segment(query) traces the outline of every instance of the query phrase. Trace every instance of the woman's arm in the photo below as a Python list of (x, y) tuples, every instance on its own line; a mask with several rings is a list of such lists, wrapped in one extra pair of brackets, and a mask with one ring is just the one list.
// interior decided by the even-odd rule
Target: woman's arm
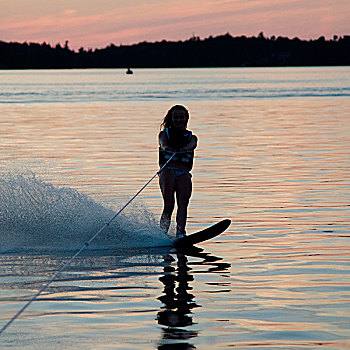
[[(158, 141), (159, 139), (159, 144), (160, 148), (166, 151), (173, 151), (175, 152), (176, 150), (172, 148), (168, 145), (168, 139), (164, 130), (159, 133)], [(196, 135), (192, 135), (190, 142), (184, 147), (180, 149), (181, 152), (185, 152), (194, 150), (197, 146), (198, 142), (198, 139)]]
[(168, 145), (168, 140), (165, 132), (164, 130), (160, 132), (159, 135), (158, 139), (160, 148), (166, 151), (175, 151), (174, 149), (169, 146)]

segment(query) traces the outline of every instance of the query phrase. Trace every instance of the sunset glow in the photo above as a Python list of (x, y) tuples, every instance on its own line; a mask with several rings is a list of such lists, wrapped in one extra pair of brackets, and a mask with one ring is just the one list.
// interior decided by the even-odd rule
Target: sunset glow
[(350, 12), (350, 4), (348, 0), (336, 0), (331, 3), (327, 0), (296, 1), (292, 0), (216, 0), (194, 0), (190, 2), (182, 0), (152, 1), (139, 0), (133, 1), (121, 0), (117, 1), (73, 0), (69, 2), (46, 2), (39, 0), (24, 3), (19, 0), (2, 0), (0, 7), (0, 41), (35, 42), (46, 42), (52, 45), (69, 41), (71, 48), (100, 48), (111, 44), (130, 44), (143, 41), (174, 40), (184, 40), (196, 35), (202, 38), (228, 33), (234, 36), (244, 35), (251, 36), (264, 32), (266, 36), (284, 36), (308, 39), (324, 36), (328, 38), (350, 34), (349, 16)]

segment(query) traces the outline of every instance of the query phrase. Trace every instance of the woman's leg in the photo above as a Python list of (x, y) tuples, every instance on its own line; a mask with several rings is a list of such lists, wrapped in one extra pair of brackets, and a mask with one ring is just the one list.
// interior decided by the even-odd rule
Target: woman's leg
[(159, 181), (161, 192), (162, 193), (164, 206), (160, 221), (160, 226), (162, 230), (166, 233), (168, 232), (171, 220), (171, 216), (174, 208), (175, 202), (174, 196), (175, 190), (175, 179), (170, 170), (165, 168), (161, 173), (159, 177)]
[(187, 210), (192, 191), (192, 185), (191, 176), (188, 172), (188, 174), (184, 174), (177, 178), (176, 185), (176, 189), (177, 213), (176, 218), (177, 226), (177, 234), (185, 234), (185, 230), (187, 218)]

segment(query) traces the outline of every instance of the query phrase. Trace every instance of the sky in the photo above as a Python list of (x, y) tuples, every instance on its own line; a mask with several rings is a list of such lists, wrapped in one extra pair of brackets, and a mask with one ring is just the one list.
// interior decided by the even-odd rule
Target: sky
[(111, 44), (120, 45), (127, 45), (145, 41), (153, 42), (164, 40), (186, 40), (193, 36), (203, 38), (229, 33), (233, 36), (256, 36), (262, 31), (267, 38), (273, 35), (292, 38), (313, 39), (323, 36), (329, 39), (336, 35), (350, 35), (350, 0), (344, 0), (0, 0), (0, 41), (6, 41), (46, 43), (53, 45), (59, 43), (63, 46), (68, 39), (70, 48), (76, 50), (82, 47), (86, 49), (102, 48)]

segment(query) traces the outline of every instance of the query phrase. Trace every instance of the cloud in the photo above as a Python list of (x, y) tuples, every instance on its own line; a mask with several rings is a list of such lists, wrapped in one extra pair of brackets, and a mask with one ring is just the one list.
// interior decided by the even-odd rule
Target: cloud
[(68, 9), (66, 10), (64, 10), (63, 13), (65, 15), (72, 16), (70, 15), (74, 15), (78, 12), (76, 10)]

